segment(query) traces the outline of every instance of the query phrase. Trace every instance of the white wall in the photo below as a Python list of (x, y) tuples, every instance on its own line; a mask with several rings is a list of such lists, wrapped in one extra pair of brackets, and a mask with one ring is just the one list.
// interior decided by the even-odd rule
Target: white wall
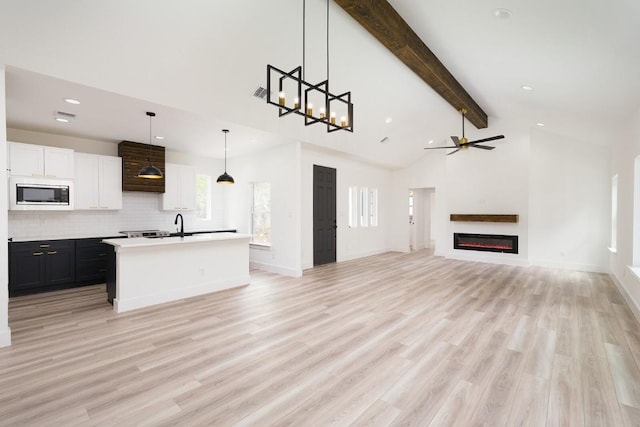
[[(388, 228), (384, 225), (389, 224), (392, 200), (391, 173), (388, 169), (367, 164), (332, 151), (319, 149), (309, 145), (303, 145), (301, 156), (301, 174), (302, 178), (301, 203), (302, 232), (301, 236), (302, 250), (302, 265), (304, 269), (313, 267), (313, 165), (317, 165), (336, 169), (336, 198), (337, 227), (336, 258), (338, 262), (384, 252), (389, 249)], [(348, 228), (348, 188), (352, 186), (374, 188), (378, 188), (379, 226), (375, 227), (368, 227)]]
[[(450, 257), (513, 264), (526, 264), (528, 255), (529, 169), (528, 165), (529, 147), (528, 130), (513, 126), (508, 123), (491, 118), (491, 130), (486, 130), (479, 135), (474, 135), (472, 139), (499, 134), (504, 134), (506, 138), (487, 145), (495, 146), (495, 150), (489, 151), (471, 148), (446, 157), (447, 214), (516, 214), (520, 216), (517, 224), (505, 223), (451, 222), (447, 218), (448, 230), (444, 252)], [(510, 254), (457, 250), (453, 249), (453, 237), (454, 232), (463, 233), (517, 235), (519, 239), (519, 254)]]
[[(431, 238), (435, 243), (435, 254), (448, 257), (502, 263), (526, 264), (527, 255), (528, 201), (528, 131), (492, 118), (491, 128), (481, 131), (475, 130), (471, 139), (486, 137), (501, 133), (505, 133), (506, 139), (493, 143), (497, 148), (491, 152), (472, 148), (447, 156), (448, 150), (432, 150), (425, 152), (420, 159), (406, 169), (394, 172), (393, 183), (394, 211), (391, 225), (392, 249), (405, 252), (409, 249), (409, 225), (407, 219), (407, 191), (412, 188), (434, 188)], [(519, 235), (519, 254), (497, 254), (482, 252), (453, 250), (453, 232)], [(450, 222), (449, 217), (451, 213), (466, 214), (519, 214), (519, 224), (472, 223)]]
[(391, 208), (387, 225), (389, 240), (389, 249), (405, 253), (409, 251), (410, 231), (408, 220), (408, 190), (414, 188), (429, 188), (434, 190), (433, 205), (431, 209), (432, 220), (431, 239), (435, 241), (435, 255), (441, 255), (440, 250), (446, 246), (446, 225), (448, 221), (445, 199), (446, 192), (445, 177), (445, 158), (446, 150), (434, 150), (424, 154), (417, 161), (405, 169), (393, 171), (391, 181)]
[[(177, 212), (159, 210), (162, 196), (156, 193), (134, 192), (123, 192), (123, 209), (115, 211), (70, 211), (66, 212), (28, 211), (10, 211), (8, 215), (8, 227), (9, 237), (20, 238), (38, 238), (92, 235), (97, 236), (116, 235), (118, 231), (125, 230), (156, 229), (171, 231), (175, 230), (174, 220)], [(212, 216), (210, 220), (198, 220), (194, 212), (182, 212), (185, 222), (185, 230), (191, 231), (227, 228), (226, 206), (226, 193), (221, 186), (215, 185), (215, 181), (223, 166), (221, 160), (198, 157), (179, 152), (166, 150), (166, 162), (193, 165), (196, 169), (196, 173), (210, 175), (212, 179)], [(8, 140), (12, 141), (74, 149), (78, 152), (117, 156), (117, 143), (8, 128), (7, 130)]]
[(532, 264), (592, 271), (609, 272), (609, 253), (607, 249), (610, 243), (611, 181), (610, 163), (611, 151), (608, 147), (576, 141), (534, 128), (531, 133), (530, 167), (531, 173), (530, 203), (531, 207), (530, 224), (530, 260)]
[(634, 189), (634, 164), (636, 157), (640, 156), (640, 109), (621, 122), (621, 133), (617, 135), (613, 145), (613, 155), (609, 181), (613, 175), (618, 174), (618, 203), (617, 252), (610, 254), (609, 260), (612, 273), (616, 281), (636, 315), (640, 320), (640, 278), (630, 270), (628, 266), (633, 266), (633, 247), (634, 235), (640, 234), (640, 230), (634, 230), (633, 217), (640, 215), (639, 211), (634, 213), (634, 192), (638, 193), (639, 189)]
[[(528, 130), (492, 118), (491, 128), (478, 137), (499, 133), (505, 133), (505, 140), (495, 142), (496, 149), (490, 152), (471, 149), (446, 157), (447, 150), (426, 152), (414, 165), (393, 173), (393, 208), (391, 225), (392, 249), (408, 252), (409, 230), (407, 219), (406, 197), (408, 189), (431, 187), (435, 189), (432, 237), (435, 241), (435, 254), (455, 258), (520, 265), (534, 264), (594, 271), (608, 271), (607, 251), (610, 219), (610, 151), (608, 147), (582, 143), (553, 135), (538, 129)], [(453, 250), (452, 235), (456, 232), (519, 235), (519, 255)], [(518, 224), (473, 223), (449, 222), (450, 213), (470, 213), (519, 214)], [(632, 179), (632, 165), (628, 170), (621, 172), (619, 200), (628, 199), (622, 192), (632, 184), (622, 182), (624, 175), (627, 181)], [(619, 246), (631, 245), (620, 238), (628, 231), (618, 230)], [(630, 208), (622, 204), (619, 210), (623, 218)]]
[[(8, 324), (8, 249), (7, 239), (8, 237), (7, 214), (7, 185), (0, 185), (0, 243), (0, 262), (4, 263), (0, 271), (0, 347), (11, 345), (11, 336)], [(7, 178), (6, 173), (7, 166), (6, 131), (6, 106), (5, 83), (5, 70), (4, 66), (0, 65), (0, 182), (5, 183)]]
[(250, 229), (251, 195), (250, 182), (271, 182), (271, 248), (252, 247), (250, 251), (250, 259), (252, 267), (292, 276), (302, 276), (300, 241), (300, 143), (289, 143), (244, 157), (230, 159), (227, 168), (229, 174), (234, 177), (235, 186), (224, 186), (228, 191), (228, 225), (243, 233), (248, 233)]

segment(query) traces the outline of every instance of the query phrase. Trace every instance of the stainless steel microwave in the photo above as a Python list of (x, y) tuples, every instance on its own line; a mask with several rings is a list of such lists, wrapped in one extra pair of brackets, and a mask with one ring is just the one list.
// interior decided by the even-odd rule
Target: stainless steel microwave
[(9, 181), (9, 210), (73, 210), (73, 198), (74, 190), (73, 181), (61, 179), (52, 179), (33, 177), (11, 177)]

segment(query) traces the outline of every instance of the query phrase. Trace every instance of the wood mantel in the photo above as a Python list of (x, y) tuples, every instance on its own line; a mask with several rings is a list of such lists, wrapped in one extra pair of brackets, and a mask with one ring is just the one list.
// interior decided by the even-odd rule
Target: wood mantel
[(520, 217), (516, 214), (450, 214), (450, 221), (471, 222), (486, 222), (509, 223), (518, 223)]

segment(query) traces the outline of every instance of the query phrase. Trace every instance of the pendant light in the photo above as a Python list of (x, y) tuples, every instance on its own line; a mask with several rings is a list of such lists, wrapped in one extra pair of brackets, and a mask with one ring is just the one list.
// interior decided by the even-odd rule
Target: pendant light
[(148, 165), (139, 170), (137, 177), (141, 178), (152, 179), (159, 179), (163, 178), (163, 174), (161, 170), (153, 165), (151, 161), (152, 147), (151, 141), (152, 139), (152, 119), (156, 114), (153, 112), (146, 112), (146, 115), (149, 116), (150, 129), (149, 134), (149, 146)]
[[(327, 132), (332, 132), (342, 130), (353, 132), (353, 105), (350, 91), (337, 95), (329, 91), (329, 33), (330, 1), (326, 0), (326, 80), (316, 84), (305, 81), (305, 75), (306, 65), (305, 61), (306, 37), (306, 11), (305, 0), (302, 0), (302, 64), (288, 73), (269, 64), (267, 66), (267, 85), (266, 89), (267, 103), (276, 106), (279, 110), (279, 118), (293, 113), (304, 117), (306, 126), (317, 123), (326, 125)], [(316, 105), (317, 109), (313, 109), (312, 98), (323, 101), (320, 105)], [(285, 87), (294, 90), (293, 96), (286, 97)], [(272, 84), (278, 79), (278, 91), (272, 91)], [(272, 96), (274, 92), (278, 94), (277, 102)], [(340, 116), (336, 113), (341, 110)]]
[(224, 157), (225, 161), (224, 166), (224, 173), (217, 178), (217, 183), (222, 184), (234, 184), (235, 181), (234, 181), (233, 177), (228, 174), (226, 170), (227, 156), (227, 135), (229, 131), (228, 129), (223, 129), (222, 132), (224, 133), (225, 137), (225, 142)]

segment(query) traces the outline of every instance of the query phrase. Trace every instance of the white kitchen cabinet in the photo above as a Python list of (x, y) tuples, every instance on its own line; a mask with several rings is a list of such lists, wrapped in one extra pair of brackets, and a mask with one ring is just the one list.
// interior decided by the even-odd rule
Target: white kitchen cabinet
[(59, 178), (74, 179), (74, 151), (70, 149), (12, 142), (8, 142), (8, 151), (10, 175), (15, 176), (42, 176), (52, 178)]
[(182, 211), (195, 209), (195, 168), (191, 166), (167, 163), (165, 165), (165, 192), (162, 197), (162, 210)]
[(93, 210), (97, 209), (104, 210), (116, 210), (122, 208), (122, 160), (120, 157), (97, 155), (82, 153), (75, 153), (75, 210)]

